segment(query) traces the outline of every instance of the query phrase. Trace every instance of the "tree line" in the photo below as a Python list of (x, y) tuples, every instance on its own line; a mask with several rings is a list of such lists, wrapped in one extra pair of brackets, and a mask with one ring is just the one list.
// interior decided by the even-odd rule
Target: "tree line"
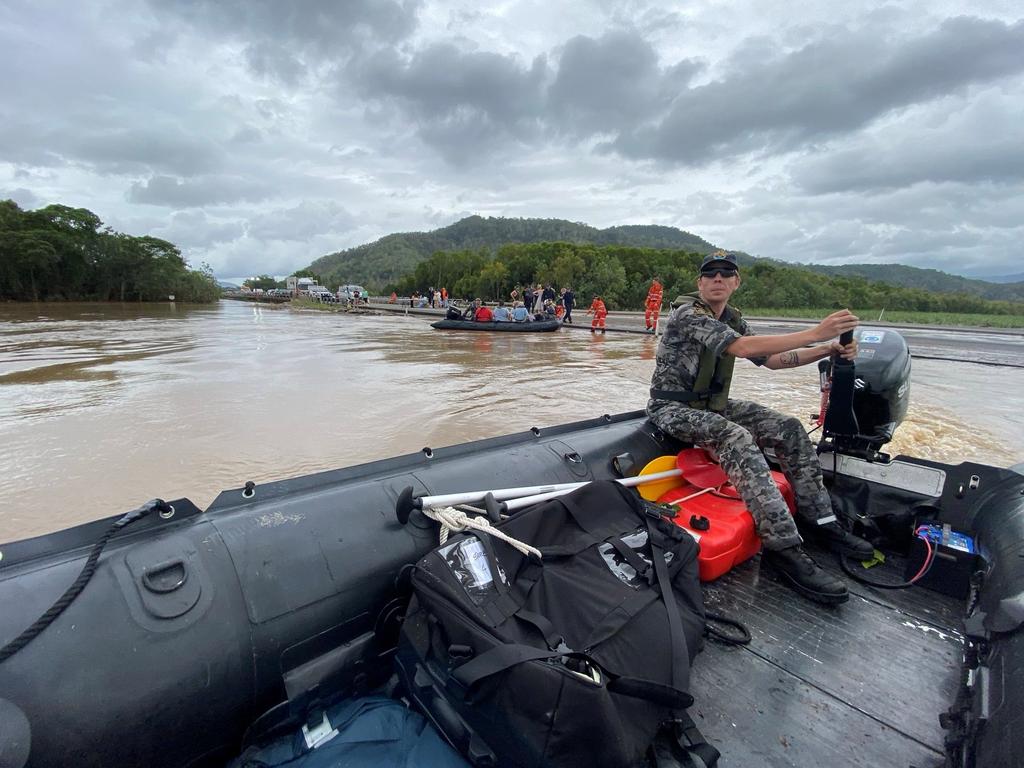
[(54, 204), (35, 210), (23, 210), (11, 199), (0, 202), (0, 300), (33, 301), (59, 300), (150, 301), (166, 300), (171, 295), (183, 302), (212, 302), (218, 299), (220, 292), (210, 267), (204, 264), (199, 270), (191, 270), (176, 246), (164, 240), (148, 236), (136, 237), (114, 231), (89, 210)]
[[(556, 242), (504, 245), (493, 254), (489, 249), (438, 251), (385, 289), (403, 295), (447, 286), (450, 296), (469, 299), (478, 297), (488, 301), (507, 300), (513, 288), (538, 284), (573, 287), (579, 303), (588, 303), (593, 295), (601, 295), (609, 309), (641, 310), (653, 276), (661, 278), (667, 300), (696, 290), (696, 277), (703, 254), (679, 250)], [(741, 263), (742, 284), (733, 301), (739, 306), (763, 308), (817, 308), (848, 307), (862, 309), (1018, 315), (1024, 313), (1024, 305), (1015, 302), (986, 300), (969, 294), (938, 293), (914, 288), (905, 288), (855, 277), (830, 276), (762, 261)]]

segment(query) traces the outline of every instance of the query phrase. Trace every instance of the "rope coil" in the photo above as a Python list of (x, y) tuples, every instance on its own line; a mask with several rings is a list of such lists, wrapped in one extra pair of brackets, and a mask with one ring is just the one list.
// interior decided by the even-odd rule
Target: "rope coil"
[(543, 557), (538, 549), (516, 539), (493, 527), (488, 519), (481, 517), (472, 517), (452, 506), (436, 508), (423, 508), (424, 515), (440, 524), (439, 541), (441, 545), (446, 543), (450, 533), (473, 530), (484, 533), (503, 541), (526, 556)]

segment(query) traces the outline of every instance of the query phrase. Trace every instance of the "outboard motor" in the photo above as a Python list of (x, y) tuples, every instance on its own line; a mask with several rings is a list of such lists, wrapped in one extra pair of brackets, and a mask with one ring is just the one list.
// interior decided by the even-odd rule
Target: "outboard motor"
[(819, 362), (823, 396), (823, 408), (818, 421), (824, 425), (819, 451), (834, 450), (873, 459), (879, 457), (879, 449), (892, 439), (894, 431), (904, 418), (908, 410), (911, 363), (909, 350), (903, 336), (891, 329), (860, 327), (853, 331), (859, 346), (857, 357), (852, 365), (844, 361), (827, 359)]

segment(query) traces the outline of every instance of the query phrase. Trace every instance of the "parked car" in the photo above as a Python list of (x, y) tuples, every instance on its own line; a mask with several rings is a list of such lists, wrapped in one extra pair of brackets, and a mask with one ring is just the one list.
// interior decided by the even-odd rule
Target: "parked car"
[(354, 284), (340, 286), (337, 293), (337, 297), (342, 301), (350, 301), (354, 302), (358, 300), (365, 303), (368, 299), (368, 291), (363, 286)]

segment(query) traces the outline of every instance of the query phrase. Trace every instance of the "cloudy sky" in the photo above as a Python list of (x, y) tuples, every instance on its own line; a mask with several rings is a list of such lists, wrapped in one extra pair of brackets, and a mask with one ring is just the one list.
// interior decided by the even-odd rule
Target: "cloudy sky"
[(468, 215), (565, 218), (600, 226), (651, 223), (680, 227), (726, 247), (791, 261), (901, 263), (972, 275), (1024, 272), (1024, 9), (1018, 0), (870, 2), (851, 0), (802, 4), (798, 14), (792, 0), (665, 2), (638, 0), (504, 0), (498, 2), (410, 0), (0, 0), (0, 194), (30, 209), (54, 202), (89, 208), (118, 231), (163, 237), (179, 245), (194, 266), (206, 261), (222, 278), (289, 273), (322, 255), (394, 232), (433, 229)]

